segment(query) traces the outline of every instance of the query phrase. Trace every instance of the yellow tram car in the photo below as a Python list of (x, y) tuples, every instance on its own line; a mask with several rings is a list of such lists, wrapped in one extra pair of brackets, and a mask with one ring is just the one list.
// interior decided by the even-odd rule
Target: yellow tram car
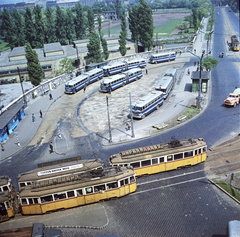
[(13, 186), (9, 177), (5, 176), (0, 176), (0, 222), (7, 220), (15, 215), (14, 204), (14, 191)]
[(235, 51), (239, 51), (239, 41), (237, 36), (236, 35), (232, 35), (234, 36), (231, 36), (231, 42), (232, 50)]
[(132, 166), (137, 176), (148, 174), (152, 174), (167, 171), (176, 169), (180, 167), (194, 165), (205, 161), (207, 156), (207, 147), (206, 143), (202, 137), (198, 139), (194, 139), (182, 140), (181, 141), (175, 140), (168, 143), (155, 145), (133, 149), (125, 151), (115, 154), (110, 157), (110, 166)]
[(109, 167), (109, 168), (94, 170), (68, 176), (63, 176), (57, 179), (36, 182), (29, 186), (22, 188), (19, 193), (19, 200), (23, 214), (42, 214), (51, 211), (69, 208), (92, 203), (98, 202), (98, 201), (115, 197), (120, 197), (126, 195), (135, 191), (137, 187), (136, 182), (135, 173), (133, 169), (129, 167)]
[(49, 162), (38, 164), (38, 168), (18, 175), (17, 180), (18, 178), (18, 182), (19, 188), (32, 185), (32, 183), (39, 181), (44, 181), (55, 178), (77, 174), (91, 170), (102, 168), (103, 164), (103, 161), (99, 159), (81, 160), (81, 157), (73, 157), (75, 158), (70, 158), (58, 160), (51, 162)]

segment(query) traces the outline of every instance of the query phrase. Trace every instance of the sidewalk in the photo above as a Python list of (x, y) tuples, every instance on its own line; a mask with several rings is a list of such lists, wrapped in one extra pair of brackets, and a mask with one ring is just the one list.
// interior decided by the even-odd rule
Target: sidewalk
[[(158, 112), (149, 118), (149, 116), (142, 120), (134, 122), (134, 128), (135, 138), (130, 137), (132, 136), (131, 130), (126, 131), (125, 126), (112, 130), (112, 143), (109, 143), (109, 134), (104, 134), (102, 141), (103, 146), (121, 142), (125, 142), (150, 136), (153, 131), (157, 130), (151, 127), (154, 125), (164, 126), (166, 122), (180, 114), (186, 107), (190, 101), (195, 100), (198, 94), (190, 92), (191, 77), (186, 73), (189, 68), (190, 72), (195, 71), (197, 66), (189, 62), (180, 70), (180, 74), (170, 95)], [(0, 161), (7, 159), (19, 152), (31, 142), (38, 130), (49, 109), (54, 102), (64, 94), (64, 84), (51, 91), (53, 98), (51, 101), (48, 94), (38, 97), (29, 103), (26, 109), (24, 110), (25, 114), (24, 118), (22, 119), (13, 133), (9, 135), (8, 139), (4, 143), (5, 150), (0, 152)], [(200, 55), (203, 49), (207, 50), (207, 41), (200, 34), (197, 38), (194, 44), (194, 49), (196, 49), (196, 54)], [(56, 154), (64, 154), (68, 151), (60, 148), (65, 147), (62, 143), (66, 142), (64, 137), (55, 136), (53, 141)], [(203, 31), (206, 32), (207, 23), (207, 19), (204, 19), (204, 26)], [(193, 57), (197, 63), (198, 58), (193, 56), (189, 53), (185, 53), (190, 57)], [(36, 120), (32, 123), (32, 114), (34, 114)], [(40, 118), (40, 110), (42, 111), (44, 117)], [(207, 94), (201, 94), (205, 97), (205, 101), (207, 101)], [(51, 126), (57, 126), (55, 123)], [(176, 58), (180, 57), (178, 54)], [(204, 106), (208, 105), (206, 102)]]

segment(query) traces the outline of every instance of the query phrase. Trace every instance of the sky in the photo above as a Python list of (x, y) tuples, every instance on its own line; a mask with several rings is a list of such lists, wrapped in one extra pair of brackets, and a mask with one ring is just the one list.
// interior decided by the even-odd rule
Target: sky
[(5, 4), (15, 4), (19, 2), (25, 2), (25, 0), (0, 0), (0, 5)]

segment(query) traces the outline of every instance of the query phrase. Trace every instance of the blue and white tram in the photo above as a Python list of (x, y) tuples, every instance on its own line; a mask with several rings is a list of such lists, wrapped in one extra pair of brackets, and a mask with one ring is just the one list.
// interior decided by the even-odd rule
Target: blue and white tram
[(139, 67), (142, 68), (146, 67), (146, 60), (144, 59), (133, 59), (135, 60), (127, 61), (126, 60), (127, 65), (127, 69), (130, 70), (130, 69)]
[(105, 76), (107, 76), (119, 73), (127, 70), (127, 63), (125, 62), (121, 62), (123, 63), (118, 63), (113, 65), (109, 65), (103, 66), (104, 77)]
[(141, 78), (143, 74), (142, 75), (142, 70), (139, 68), (134, 68), (132, 69), (127, 71), (120, 74), (116, 75), (113, 76), (103, 80), (100, 84), (100, 91), (103, 92), (107, 92), (112, 91), (133, 81)]
[(172, 61), (176, 59), (176, 55), (175, 52), (168, 52), (164, 53), (152, 54), (150, 58), (150, 63), (157, 63), (161, 62)]
[(143, 97), (139, 99), (131, 105), (132, 107), (133, 118), (138, 118), (142, 119), (143, 118), (155, 110), (155, 109), (159, 109), (161, 105), (162, 105), (164, 101), (163, 92), (161, 91), (152, 91)]
[(95, 68), (97, 69), (94, 69), (85, 73), (84, 74), (84, 75), (88, 75), (89, 79), (88, 84), (90, 84), (96, 81), (98, 81), (98, 80), (103, 78), (103, 69), (99, 68)]
[(89, 76), (87, 75), (81, 75), (65, 83), (65, 93), (69, 94), (73, 94), (80, 90), (81, 89), (86, 85), (88, 84)]
[(164, 99), (166, 99), (168, 96), (173, 87), (174, 83), (173, 77), (169, 76), (165, 76), (160, 79), (162, 80), (160, 80), (155, 88), (157, 90), (159, 90), (163, 92)]

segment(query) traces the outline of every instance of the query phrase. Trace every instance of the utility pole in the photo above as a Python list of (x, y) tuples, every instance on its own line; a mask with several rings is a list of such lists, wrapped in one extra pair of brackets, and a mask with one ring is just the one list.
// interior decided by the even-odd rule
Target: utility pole
[(131, 122), (132, 134), (132, 138), (136, 137), (135, 136), (134, 134), (133, 121), (132, 108), (131, 101), (131, 92), (129, 92), (130, 100), (130, 112)]
[(27, 104), (25, 96), (23, 87), (22, 83), (22, 79), (21, 79), (19, 67), (17, 67), (19, 77), (21, 85), (23, 96), (24, 104), (26, 105)]
[(109, 131), (109, 141), (111, 144), (112, 140), (111, 128), (110, 121), (109, 109), (108, 100), (108, 96), (106, 96), (107, 106), (108, 119)]

